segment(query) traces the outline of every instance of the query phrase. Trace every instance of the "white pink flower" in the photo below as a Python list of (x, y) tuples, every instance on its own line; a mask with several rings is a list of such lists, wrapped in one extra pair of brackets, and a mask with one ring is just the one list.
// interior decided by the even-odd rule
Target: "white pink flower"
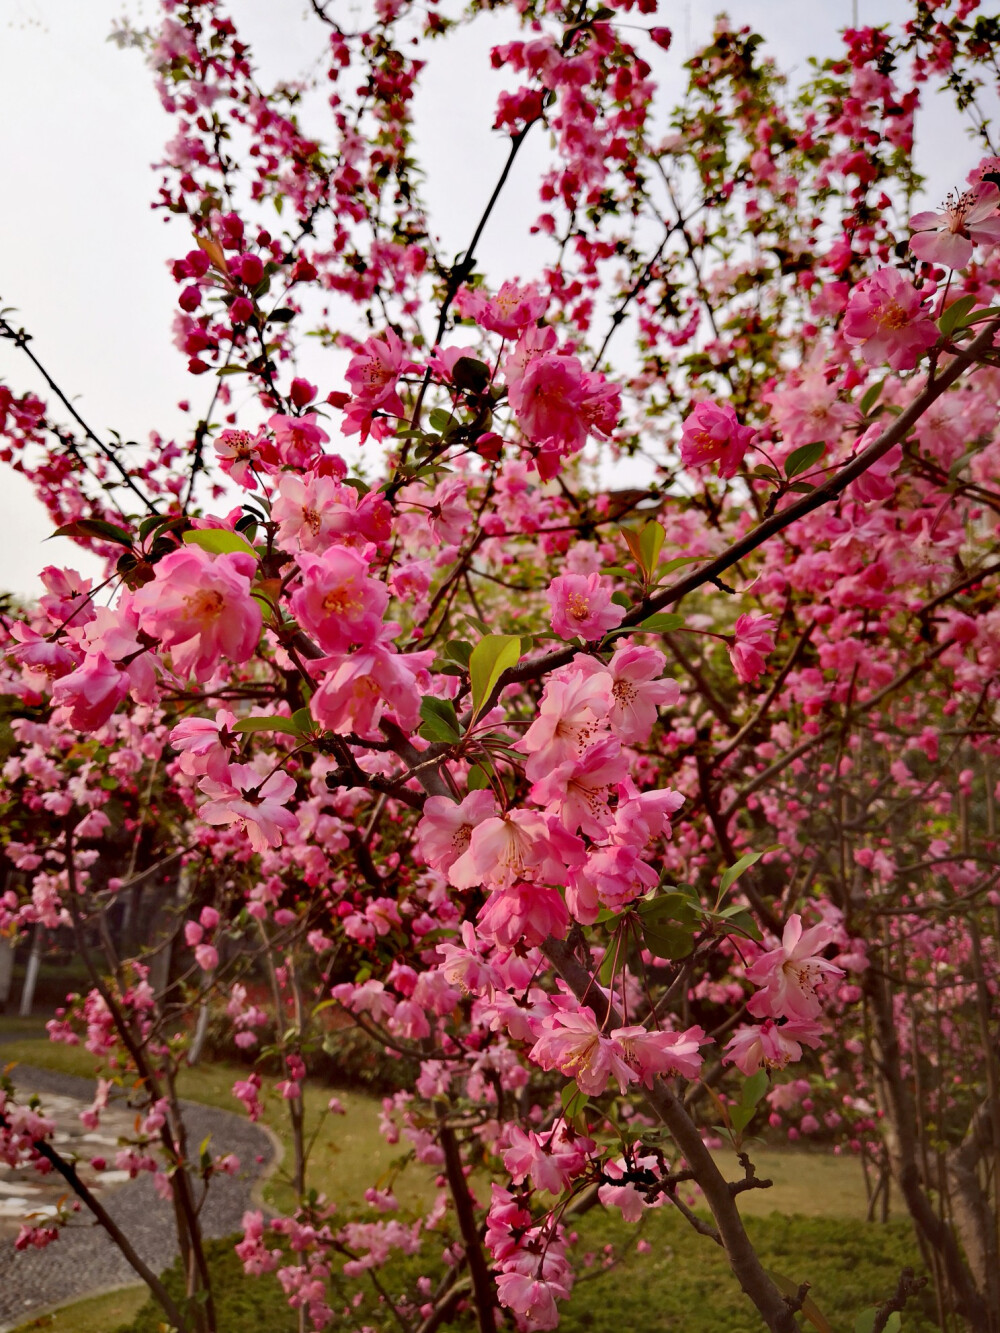
[(910, 241), (910, 250), (921, 259), (956, 269), (964, 268), (971, 259), (975, 244), (993, 245), (1000, 242), (1000, 190), (993, 182), (983, 182), (968, 190), (950, 194), (940, 212), (925, 211), (911, 217), (909, 225), (914, 233)]
[(553, 630), (565, 640), (579, 636), (589, 642), (602, 638), (608, 631), (618, 626), (625, 615), (625, 609), (612, 602), (613, 585), (610, 579), (594, 573), (587, 576), (570, 574), (557, 576), (549, 586), (548, 595), (551, 607), (550, 623)]
[(214, 557), (198, 546), (188, 545), (166, 556), (156, 566), (155, 579), (135, 592), (133, 602), (142, 631), (160, 640), (161, 648), (170, 650), (174, 668), (181, 676), (193, 676), (200, 681), (209, 679), (223, 659), (238, 664), (247, 661), (256, 650), (262, 625), (262, 610), (249, 591), (258, 564), (250, 553), (232, 552)]
[(938, 330), (911, 281), (896, 269), (885, 266), (853, 288), (846, 307), (842, 328), (846, 341), (853, 346), (858, 346), (866, 363), (872, 366), (887, 363), (895, 372), (913, 368), (923, 353), (937, 342)]
[(790, 916), (785, 926), (780, 946), (761, 955), (747, 970), (747, 979), (763, 988), (749, 1001), (748, 1010), (756, 1017), (786, 1018), (798, 1021), (811, 1021), (820, 1014), (821, 1005), (815, 989), (824, 976), (838, 977), (843, 975), (842, 969), (820, 957), (821, 951), (834, 941), (837, 931), (825, 921), (803, 932), (801, 917), (797, 913)]

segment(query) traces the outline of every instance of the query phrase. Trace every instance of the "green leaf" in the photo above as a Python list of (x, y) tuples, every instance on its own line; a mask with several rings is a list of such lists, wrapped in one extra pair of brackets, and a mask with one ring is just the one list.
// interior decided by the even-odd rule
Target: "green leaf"
[[(807, 1295), (801, 1307), (801, 1314), (817, 1329), (817, 1333), (833, 1333), (831, 1326), (814, 1301), (811, 1296)], [(783, 1275), (770, 1270), (768, 1274), (774, 1284), (783, 1295), (796, 1298), (800, 1285)]]
[(93, 519), (81, 519), (58, 527), (51, 536), (56, 537), (62, 536), (79, 538), (83, 537), (107, 541), (132, 549), (133, 541), (129, 532), (105, 520)]
[(183, 534), (184, 543), (197, 546), (211, 554), (238, 552), (248, 553), (258, 559), (258, 553), (252, 545), (238, 533), (228, 529), (209, 528), (188, 531)]
[(961, 327), (966, 316), (970, 314), (976, 303), (977, 297), (973, 294), (968, 294), (960, 298), (948, 306), (937, 322), (942, 335), (949, 336), (956, 328)]
[(1000, 316), (1000, 307), (990, 307), (986, 309), (978, 311), (962, 320), (962, 327), (969, 327), (977, 323), (983, 322)]
[(784, 467), (786, 478), (791, 479), (806, 471), (816, 463), (825, 451), (825, 443), (821, 441), (815, 441), (798, 448), (791, 453), (785, 462)]
[(655, 613), (641, 622), (636, 628), (641, 631), (661, 633), (668, 633), (683, 627), (686, 618), (682, 615), (677, 613)]
[(757, 862), (764, 853), (760, 852), (752, 852), (746, 854), (724, 872), (720, 884), (720, 896), (726, 892), (745, 870)]
[(293, 719), (275, 715), (276, 716), (256, 717), (242, 720), (233, 727), (233, 731), (239, 734), (246, 734), (267, 731), (275, 731), (296, 736), (301, 734)]
[(311, 733), (316, 729), (316, 725), (311, 715), (309, 707), (305, 707), (295, 711), (290, 719), (298, 734), (303, 736)]
[(467, 781), (467, 788), (469, 792), (487, 789), (490, 785), (490, 781), (489, 776), (484, 768), (479, 765), (474, 765), (468, 770)]
[(489, 383), (491, 375), (490, 368), (483, 362), (469, 356), (462, 356), (456, 361), (452, 374), (452, 379), (457, 388), (461, 390), (482, 393)]
[(464, 668), (468, 667), (472, 652), (472, 644), (464, 640), (449, 640), (442, 649), (442, 656), (457, 663)]
[(473, 649), (469, 662), (474, 716), (478, 716), (504, 671), (516, 665), (520, 657), (521, 646), (519, 637), (508, 635), (487, 635)]
[(660, 581), (661, 583), (664, 576), (687, 564), (693, 563), (697, 563), (704, 557), (675, 557), (665, 562), (659, 567)]
[(587, 1095), (581, 1091), (575, 1081), (566, 1085), (561, 1091), (561, 1101), (565, 1118), (571, 1122), (579, 1119), (584, 1112), (587, 1102)]
[(460, 424), (453, 414), (443, 409), (434, 409), (429, 413), (428, 420), (430, 428), (443, 436), (453, 427)]
[(878, 400), (884, 388), (886, 380), (882, 380), (870, 386), (861, 399), (860, 409), (862, 416), (867, 416)]
[(432, 696), (425, 696), (421, 703), (420, 714), (424, 724), (419, 730), (419, 734), (425, 739), (432, 742), (455, 743), (460, 739), (460, 731), (457, 717), (453, 703), (449, 700), (439, 698)]
[(657, 956), (672, 959), (684, 958), (692, 951), (694, 934), (699, 924), (700, 915), (697, 905), (688, 895), (678, 892), (668, 892), (642, 902), (636, 907), (640, 918), (644, 946)]
[(741, 1104), (746, 1107), (755, 1108), (768, 1089), (769, 1079), (767, 1072), (762, 1069), (747, 1078), (744, 1084), (741, 1099)]
[(611, 601), (618, 605), (623, 607), (627, 610), (632, 607), (632, 600), (626, 592), (622, 591), (616, 591), (611, 596)]
[(292, 309), (287, 307), (283, 307), (273, 311), (267, 318), (267, 323), (271, 323), (275, 322), (282, 323), (287, 323), (294, 319), (296, 312)]
[(160, 515), (151, 515), (141, 521), (138, 530), (138, 534), (140, 542), (145, 542), (147, 537), (157, 528), (166, 524), (169, 520), (164, 520)]
[(648, 577), (651, 577), (656, 568), (665, 538), (665, 530), (656, 520), (650, 520), (644, 526), (639, 537), (639, 547), (642, 560), (642, 566)]
[(763, 937), (751, 913), (742, 907), (731, 907), (716, 915), (727, 922), (726, 934), (740, 934), (757, 942), (761, 941)]
[(694, 929), (668, 922), (642, 925), (643, 946), (654, 956), (674, 960), (683, 958), (692, 952), (693, 945)]

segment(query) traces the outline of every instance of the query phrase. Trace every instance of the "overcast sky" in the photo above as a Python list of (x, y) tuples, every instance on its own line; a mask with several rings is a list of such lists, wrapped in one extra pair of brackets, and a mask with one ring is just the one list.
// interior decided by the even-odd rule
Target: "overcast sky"
[[(156, 19), (155, 0), (0, 0), (0, 82), (7, 110), (0, 125), (0, 162), (6, 187), (0, 215), (0, 306), (17, 307), (16, 319), (34, 335), (34, 349), (97, 432), (144, 440), (153, 428), (166, 436), (184, 434), (184, 419), (176, 402), (199, 391), (169, 339), (177, 291), (165, 263), (190, 247), (183, 220), (150, 211), (156, 178), (150, 168), (175, 130), (156, 99), (149, 70), (136, 50), (120, 50), (107, 40), (114, 20), (126, 14), (140, 26)], [(420, 158), (427, 172), (425, 197), (446, 254), (463, 250), (505, 156), (505, 141), (489, 129), (500, 77), (489, 68), (488, 48), (514, 35), (510, 15), (486, 15), (456, 41), (437, 43), (416, 107)], [(37, 571), (48, 562), (95, 570), (97, 564), (62, 538), (42, 544), (52, 527), (24, 481), (5, 468), (0, 476), (0, 589), (30, 595), (38, 591)], [(807, 56), (837, 50), (837, 30), (852, 19), (852, 0), (734, 0), (727, 8), (734, 22), (751, 24), (764, 34), (780, 68), (805, 72)], [(262, 81), (295, 77), (313, 68), (324, 37), (305, 0), (231, 0), (229, 11), (262, 65)], [(525, 220), (538, 214), (535, 180), (545, 145), (529, 136), (510, 189), (484, 237), (480, 259), (493, 280), (528, 275), (540, 259), (526, 238)], [(917, 131), (932, 204), (964, 178), (977, 153), (943, 98), (922, 112)], [(661, 3), (661, 20), (674, 28), (674, 47), (657, 72), (668, 87), (681, 87), (680, 63), (706, 37), (719, 4)], [(0, 342), (0, 378), (16, 390), (45, 388), (9, 343)], [(904, 0), (856, 0), (860, 22), (899, 21), (909, 9)], [(331, 388), (329, 368), (307, 361), (302, 368)], [(343, 0), (344, 11), (370, 7)]]

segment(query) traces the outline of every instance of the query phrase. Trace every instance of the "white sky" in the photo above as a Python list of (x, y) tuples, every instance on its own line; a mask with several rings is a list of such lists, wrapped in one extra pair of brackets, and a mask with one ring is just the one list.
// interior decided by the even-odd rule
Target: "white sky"
[[(126, 14), (141, 26), (156, 19), (155, 0), (0, 0), (0, 81), (6, 113), (0, 123), (0, 166), (6, 188), (0, 212), (0, 306), (17, 307), (15, 319), (34, 335), (34, 350), (99, 435), (115, 428), (123, 437), (145, 440), (154, 428), (166, 437), (184, 434), (186, 419), (175, 404), (212, 388), (191, 378), (169, 337), (177, 290), (166, 269), (167, 260), (190, 249), (183, 220), (150, 211), (157, 176), (149, 168), (175, 130), (156, 99), (150, 73), (138, 51), (121, 51), (107, 40), (113, 21)], [(417, 105), (418, 154), (427, 173), (425, 199), (446, 253), (463, 251), (505, 157), (505, 140), (490, 129), (499, 77), (489, 67), (488, 48), (515, 35), (509, 15), (487, 15), (465, 33), (436, 45)], [(5, 468), (0, 474), (0, 589), (33, 596), (40, 588), (36, 574), (45, 563), (65, 564), (93, 573), (98, 564), (63, 538), (43, 544), (52, 526), (24, 480)], [(852, 21), (852, 0), (733, 0), (727, 7), (734, 22), (750, 24), (763, 33), (780, 69), (804, 71), (808, 55), (835, 51), (837, 29)], [(263, 84), (310, 70), (324, 35), (304, 0), (230, 0), (229, 11), (261, 63)], [(480, 264), (496, 283), (511, 275), (529, 276), (538, 259), (525, 225), (538, 214), (535, 180), (545, 145), (529, 136), (506, 197), (484, 236)], [(943, 99), (923, 114), (917, 128), (931, 203), (963, 180), (977, 153)], [(680, 87), (679, 63), (704, 39), (721, 4), (662, 2), (659, 21), (674, 28), (674, 45), (659, 74), (668, 86)], [(47, 392), (25, 359), (8, 343), (0, 341), (0, 378), (17, 391)], [(856, 0), (860, 22), (897, 21), (907, 14), (906, 0)], [(316, 347), (301, 368), (326, 391), (342, 382)]]

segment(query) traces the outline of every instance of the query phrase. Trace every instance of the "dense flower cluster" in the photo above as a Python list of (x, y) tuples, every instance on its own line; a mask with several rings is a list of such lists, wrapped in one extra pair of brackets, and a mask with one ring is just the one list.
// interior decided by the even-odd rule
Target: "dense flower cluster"
[[(925, 1246), (950, 1245), (945, 1298), (974, 1324), (985, 1290), (973, 1231), (956, 1239), (936, 1181), (922, 1177), (912, 1091), (918, 1084), (944, 1158), (993, 1115), (980, 1028), (1000, 995), (995, 951), (981, 947), (997, 902), (996, 776), (1000, 622), (993, 591), (999, 545), (1000, 162), (982, 158), (941, 213), (908, 214), (914, 115), (930, 76), (986, 68), (972, 0), (917, 9), (905, 30), (848, 29), (842, 57), (792, 97), (750, 33), (722, 22), (688, 67), (689, 91), (666, 139), (654, 127), (658, 65), (671, 44), (652, 0), (510, 6), (522, 35), (491, 53), (506, 82), (493, 121), (514, 155), (537, 124), (552, 134), (535, 231), (553, 244), (537, 275), (486, 280), (475, 252), (494, 200), (458, 261), (438, 253), (414, 163), (412, 111), (426, 52), (451, 25), (435, 4), (380, 0), (349, 34), (329, 4), (314, 5), (327, 120), (310, 130), (309, 90), (286, 82), (267, 92), (221, 0), (163, 0), (162, 24), (146, 43), (175, 136), (167, 146), (158, 203), (178, 219), (174, 340), (207, 400), (188, 440), (115, 450), (59, 426), (57, 408), (0, 385), (2, 456), (29, 476), (60, 529), (107, 562), (105, 583), (48, 567), (38, 605), (4, 616), (4, 680), (12, 736), (2, 762), (6, 857), (19, 875), (0, 896), (0, 932), (63, 931), (90, 957), (149, 894), (163, 904), (149, 956), (116, 958), (50, 1024), (52, 1039), (85, 1045), (101, 1075), (84, 1123), (95, 1130), (118, 1083), (134, 1089), (136, 1131), (107, 1169), (148, 1174), (177, 1217), (186, 1253), (199, 1254), (201, 1192), (239, 1164), (220, 1144), (193, 1156), (179, 1136), (175, 1073), (214, 1011), (247, 1060), (263, 1047), (279, 1077), (249, 1068), (232, 1089), (251, 1121), (284, 1115), (294, 1142), (294, 1207), (284, 1216), (248, 1212), (237, 1252), (248, 1274), (273, 1271), (309, 1326), (387, 1317), (364, 1280), (405, 1254), (423, 1271), (395, 1310), (405, 1328), (439, 1327), (467, 1305), (492, 1330), (500, 1306), (519, 1330), (555, 1328), (579, 1266), (566, 1208), (591, 1196), (632, 1222), (700, 1187), (725, 1234), (747, 1237), (713, 1145), (748, 1175), (750, 1126), (835, 1142), (881, 1176), (903, 1175)], [(415, 1219), (381, 1179), (349, 1221), (310, 1186), (305, 1090), (345, 1027), (412, 1072), (384, 1099), (380, 1127), (435, 1195)], [(48, 1170), (55, 1125), (0, 1088), (0, 1157)], [(740, 1278), (768, 1328), (787, 1333), (793, 1316), (770, 1275), (749, 1265)], [(304, 336), (341, 351), (320, 385), (295, 372)], [(967, 1214), (988, 1216), (991, 1196), (966, 1169)], [(56, 1225), (22, 1229), (19, 1250), (55, 1240)], [(193, 1263), (191, 1307), (208, 1307)], [(251, 144), (240, 164), (222, 145)]]

